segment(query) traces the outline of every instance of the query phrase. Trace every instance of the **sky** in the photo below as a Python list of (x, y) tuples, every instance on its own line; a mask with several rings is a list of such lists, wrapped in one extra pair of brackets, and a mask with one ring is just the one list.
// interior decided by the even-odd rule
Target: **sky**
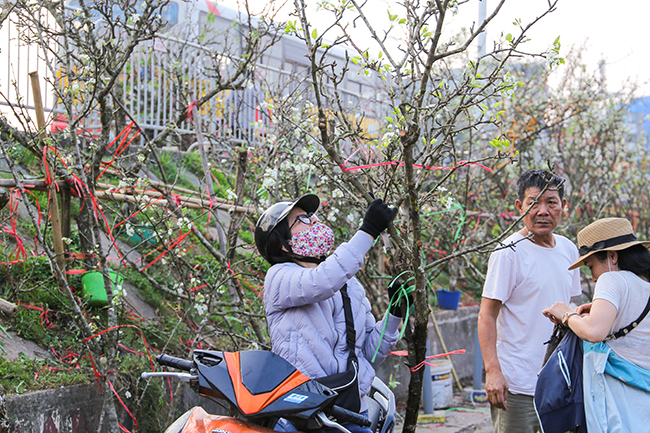
[[(650, 59), (648, 55), (648, 37), (645, 30), (650, 12), (650, 0), (626, 0), (622, 2), (599, 0), (558, 0), (554, 11), (544, 17), (529, 30), (531, 41), (525, 45), (533, 49), (545, 50), (559, 35), (562, 46), (560, 54), (567, 57), (571, 48), (584, 46), (583, 59), (589, 70), (596, 71), (600, 61), (604, 61), (604, 68), (609, 90), (613, 92), (620, 90), (630, 81), (638, 84), (637, 96), (650, 95)], [(515, 33), (513, 24), (514, 18), (521, 18), (523, 24), (541, 15), (547, 8), (548, 0), (507, 0), (497, 16), (489, 25), (487, 35), (487, 45), (502, 33)], [(368, 0), (368, 13), (372, 18), (372, 22), (379, 25), (388, 25), (386, 9), (394, 13), (399, 10), (398, 0)], [(450, 26), (469, 26), (478, 20), (479, 0), (470, 0), (450, 22)], [(316, 0), (307, 0), (313, 21), (323, 27), (322, 15), (316, 12)], [(263, 4), (268, 4), (270, 0), (250, 0), (253, 12)], [(285, 9), (277, 18), (286, 19), (294, 1), (288, 0)], [(498, 0), (480, 0), (487, 2), (488, 16), (497, 4)], [(218, 2), (232, 8), (237, 8), (237, 0), (222, 0)], [(367, 32), (359, 31), (362, 37), (367, 37)]]
[[(558, 35), (562, 44), (561, 54), (567, 56), (572, 46), (585, 46), (583, 57), (589, 69), (597, 70), (599, 61), (604, 60), (606, 76), (610, 92), (620, 90), (628, 81), (637, 83), (639, 87), (638, 96), (650, 95), (650, 61), (648, 50), (647, 20), (650, 15), (650, 2), (643, 0), (628, 0), (621, 2), (598, 0), (558, 0), (555, 11), (546, 16), (532, 28), (529, 34), (533, 44), (538, 42), (541, 46), (552, 42)], [(509, 27), (513, 17), (532, 18), (540, 15), (547, 5), (547, 0), (513, 0), (505, 3), (493, 28), (488, 30), (488, 34)], [(497, 4), (497, 0), (487, 0), (489, 9)]]

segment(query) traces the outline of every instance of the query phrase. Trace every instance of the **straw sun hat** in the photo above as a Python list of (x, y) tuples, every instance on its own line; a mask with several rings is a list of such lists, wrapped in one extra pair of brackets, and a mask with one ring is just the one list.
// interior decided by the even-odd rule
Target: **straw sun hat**
[(580, 258), (569, 267), (569, 271), (581, 266), (586, 258), (599, 251), (619, 251), (635, 245), (640, 244), (648, 248), (650, 241), (638, 241), (633, 231), (631, 223), (626, 218), (604, 218), (596, 221), (583, 228), (577, 235)]

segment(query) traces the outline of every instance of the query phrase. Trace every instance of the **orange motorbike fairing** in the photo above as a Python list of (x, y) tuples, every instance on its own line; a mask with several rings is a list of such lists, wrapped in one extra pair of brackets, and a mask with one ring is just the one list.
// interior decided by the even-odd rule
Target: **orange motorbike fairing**
[(258, 394), (252, 394), (242, 382), (239, 352), (232, 353), (224, 352), (223, 355), (226, 362), (239, 408), (244, 414), (249, 415), (259, 412), (278, 398), (302, 384), (310, 380), (308, 377), (296, 370), (277, 387), (271, 391)]
[(182, 430), (182, 433), (273, 433), (274, 431), (270, 429), (242, 420), (232, 417), (208, 414), (202, 407), (195, 407)]

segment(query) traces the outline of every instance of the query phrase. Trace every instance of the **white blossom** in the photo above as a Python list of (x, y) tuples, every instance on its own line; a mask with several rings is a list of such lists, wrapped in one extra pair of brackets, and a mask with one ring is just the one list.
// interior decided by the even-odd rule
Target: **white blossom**
[(269, 190), (273, 188), (277, 183), (278, 175), (279, 174), (277, 169), (275, 168), (267, 168), (265, 171), (262, 184), (262, 188)]

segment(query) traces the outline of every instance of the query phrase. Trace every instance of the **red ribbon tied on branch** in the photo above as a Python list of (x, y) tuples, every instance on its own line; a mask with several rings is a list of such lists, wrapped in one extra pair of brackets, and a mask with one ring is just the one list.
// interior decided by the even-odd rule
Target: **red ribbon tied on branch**
[(198, 109), (198, 100), (194, 100), (193, 102), (186, 106), (187, 110), (187, 121), (192, 121), (192, 111), (194, 107), (197, 107)]
[[(412, 372), (417, 371), (425, 365), (436, 367), (437, 365), (431, 363), (426, 361), (431, 359), (445, 357), (456, 354), (462, 354), (466, 353), (466, 349), (460, 349), (454, 351), (433, 355), (426, 356), (424, 361), (421, 362), (415, 366), (409, 367)], [(404, 357), (409, 355), (407, 351), (392, 351), (388, 354)]]
[[(493, 172), (491, 169), (477, 162), (461, 161), (451, 166), (427, 166), (419, 164), (412, 164), (413, 167), (418, 168), (422, 168), (430, 170), (450, 170), (459, 168), (465, 166), (471, 165), (475, 165), (489, 172)], [(375, 163), (352, 167), (346, 167), (346, 164), (341, 164), (341, 170), (345, 172), (346, 171), (360, 170), (362, 169), (378, 167), (382, 166), (391, 165), (400, 167), (405, 165), (404, 161), (384, 161), (386, 162)]]

